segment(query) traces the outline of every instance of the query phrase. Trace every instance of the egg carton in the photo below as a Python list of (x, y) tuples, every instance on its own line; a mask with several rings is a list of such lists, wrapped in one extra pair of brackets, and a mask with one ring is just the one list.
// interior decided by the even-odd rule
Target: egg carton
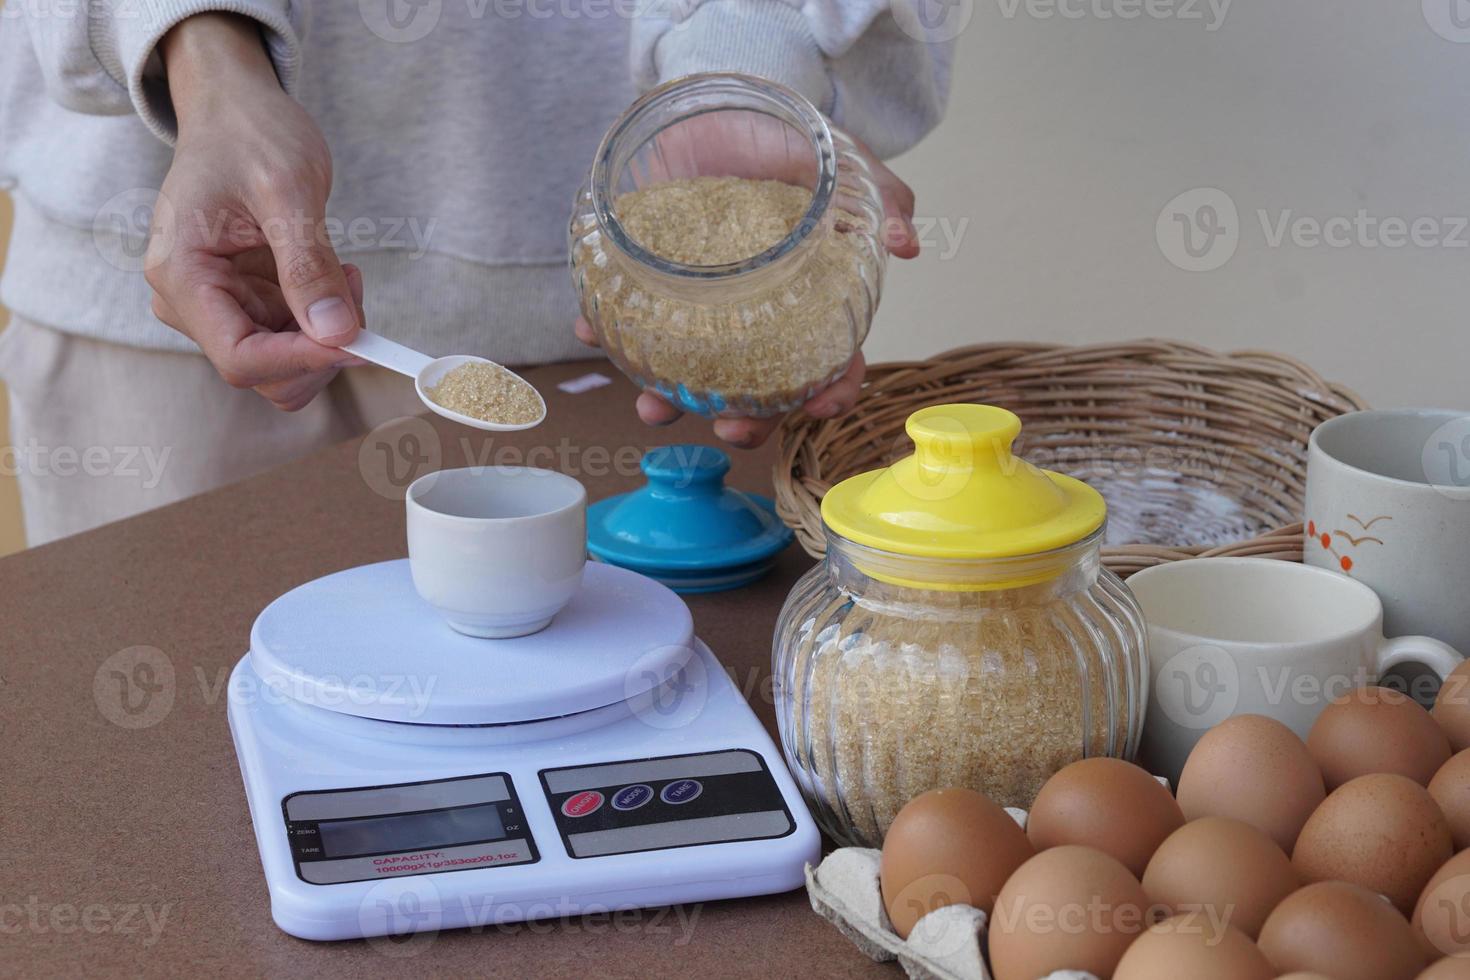
[[(869, 958), (882, 963), (897, 960), (911, 980), (992, 980), (981, 948), (987, 922), (986, 912), (969, 905), (950, 905), (933, 910), (918, 921), (906, 941), (896, 933), (887, 914), (880, 888), (881, 850), (849, 847), (834, 850), (817, 867), (806, 867), (807, 892), (813, 909), (852, 941)], [(1094, 975), (1080, 971), (1056, 971), (1041, 980), (1099, 980)], [(1024, 830), (1027, 811), (1005, 808)]]
[[(814, 911), (832, 923), (866, 955), (879, 963), (897, 960), (912, 980), (992, 980), (982, 949), (982, 940), (987, 924), (986, 913), (970, 905), (955, 905), (938, 908), (919, 920), (907, 940), (900, 938), (893, 928), (881, 896), (880, 874), (881, 850), (865, 848), (839, 848), (827, 856), (818, 867), (806, 866), (807, 891)], [(1099, 980), (1094, 975), (1084, 971), (1058, 970), (1039, 980)], [(1027, 810), (1006, 806), (1006, 811), (1024, 831), (1027, 824)], [(1172, 789), (1168, 778), (1153, 776), (1166, 789)]]

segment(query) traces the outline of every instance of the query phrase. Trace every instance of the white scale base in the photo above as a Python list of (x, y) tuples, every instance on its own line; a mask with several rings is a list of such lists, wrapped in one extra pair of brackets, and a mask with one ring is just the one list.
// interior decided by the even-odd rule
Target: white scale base
[(252, 648), (230, 677), (229, 717), (275, 920), (284, 931), (306, 939), (328, 940), (476, 926), (774, 893), (802, 887), (805, 865), (820, 858), (820, 835), (769, 736), (708, 648), (693, 638), (683, 601), (653, 580), (608, 566), (589, 563), (583, 593), (540, 635), (510, 640), (479, 640), (454, 635), (413, 592), (405, 560), (344, 571), (298, 588), (264, 610), (252, 633)]

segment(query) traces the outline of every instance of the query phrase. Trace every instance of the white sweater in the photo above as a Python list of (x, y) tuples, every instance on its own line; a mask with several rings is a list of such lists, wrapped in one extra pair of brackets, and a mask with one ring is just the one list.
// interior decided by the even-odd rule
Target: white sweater
[(566, 266), (566, 219), (601, 135), (641, 89), (693, 71), (740, 70), (789, 84), (884, 156), (906, 149), (938, 121), (947, 95), (951, 45), (916, 39), (912, 12), (896, 20), (886, 0), (294, 0), (8, 0), (0, 10), (0, 184), (15, 192), (16, 224), (0, 300), (21, 316), (66, 331), (139, 347), (193, 351), (192, 343), (154, 319), (141, 267), (151, 202), (169, 166), (174, 119), (156, 44), (171, 26), (196, 13), (224, 9), (257, 19), (283, 86), (306, 106), (323, 130), (333, 154), (335, 182), (327, 216), (343, 257), (364, 269), (368, 326), (431, 353), (474, 352), (512, 365), (578, 356), (570, 327), (577, 308)]

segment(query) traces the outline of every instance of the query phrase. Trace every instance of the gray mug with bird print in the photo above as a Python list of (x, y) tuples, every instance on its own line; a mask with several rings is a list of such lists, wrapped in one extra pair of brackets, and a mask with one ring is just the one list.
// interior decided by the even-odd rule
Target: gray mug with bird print
[(1310, 438), (1305, 509), (1305, 562), (1357, 578), (1379, 593), (1385, 608), (1385, 628), (1389, 635), (1416, 634), (1431, 636), (1462, 650), (1470, 649), (1470, 412), (1416, 409), (1362, 411), (1341, 416), (1319, 425)]

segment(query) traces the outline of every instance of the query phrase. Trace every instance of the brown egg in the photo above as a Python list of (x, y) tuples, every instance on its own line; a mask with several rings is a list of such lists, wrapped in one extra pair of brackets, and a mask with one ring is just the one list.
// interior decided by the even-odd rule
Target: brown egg
[(1177, 792), (1178, 802), (1187, 820), (1208, 816), (1228, 817), (1246, 822), (1263, 831), (1289, 854), (1304, 823), (1326, 795), (1320, 770), (1301, 739), (1283, 723), (1260, 715), (1240, 715), (1228, 719), (1207, 732), (1191, 752), (1182, 771)]
[(1305, 971), (1295, 971), (1281, 976), (1276, 980), (1334, 980), (1321, 973)]
[(1460, 958), (1470, 957), (1470, 851), (1463, 851), (1441, 867), (1428, 882), (1413, 911), (1413, 926), (1424, 950), (1433, 957), (1448, 956)]
[(1335, 881), (1311, 884), (1290, 895), (1273, 912), (1262, 929), (1258, 946), (1277, 970), (1317, 972), (1337, 980), (1412, 980), (1426, 962), (1407, 920), (1385, 900), (1360, 886)]
[(1459, 752), (1441, 767), (1429, 784), (1428, 790), (1444, 814), (1450, 826), (1456, 850), (1470, 849), (1470, 748)]
[(1135, 877), (1141, 876), (1158, 845), (1185, 821), (1179, 807), (1169, 791), (1141, 767), (1116, 758), (1098, 757), (1073, 762), (1053, 775), (1043, 786), (1027, 816), (1027, 834), (1037, 851), (1065, 844), (1076, 844), (1096, 848), (1120, 860)]
[(1446, 735), (1455, 752), (1460, 752), (1470, 748), (1470, 660), (1455, 669), (1446, 679), (1441, 687), (1432, 710), (1432, 715)]
[(1199, 910), (1231, 925), (1253, 939), (1276, 904), (1297, 889), (1301, 882), (1288, 857), (1272, 839), (1248, 824), (1228, 818), (1208, 817), (1187, 823), (1163, 842), (1149, 863), (1141, 883), (1152, 902), (1176, 914)]
[(1397, 773), (1425, 786), (1451, 755), (1449, 740), (1430, 714), (1408, 696), (1388, 688), (1365, 686), (1334, 699), (1319, 715), (1307, 738), (1308, 750), (1321, 768), (1328, 792), (1358, 776), (1375, 773)]
[(997, 980), (1035, 980), (1062, 969), (1085, 971), (1099, 977), (1110, 977), (1129, 945), (1150, 923), (1147, 899), (1141, 885), (1118, 860), (1089, 847), (1063, 845), (1038, 853), (1013, 874), (999, 894), (989, 926), (988, 939), (992, 971)]
[(954, 904), (968, 904), (989, 912), (1005, 880), (1035, 852), (1017, 822), (1001, 807), (982, 794), (968, 789), (941, 789), (923, 793), (901, 808), (885, 836), (880, 867), (881, 893), (892, 924), (900, 936), (906, 938), (921, 917), (939, 907)]
[(1387, 897), (1405, 915), (1410, 913), (1425, 884), (1454, 852), (1449, 824), (1426, 789), (1410, 779), (1395, 774), (1373, 774), (1355, 778), (1330, 794), (1305, 825), (1292, 855), (1293, 864), (1304, 882), (1339, 880), (1358, 884)]
[(1276, 976), (1275, 971), (1253, 941), (1242, 932), (1203, 913), (1192, 913), (1172, 917), (1152, 927), (1131, 944), (1113, 975), (1114, 980), (1268, 980)]
[(1470, 980), (1470, 958), (1456, 958), (1446, 957), (1433, 963), (1418, 976), (1415, 980)]

